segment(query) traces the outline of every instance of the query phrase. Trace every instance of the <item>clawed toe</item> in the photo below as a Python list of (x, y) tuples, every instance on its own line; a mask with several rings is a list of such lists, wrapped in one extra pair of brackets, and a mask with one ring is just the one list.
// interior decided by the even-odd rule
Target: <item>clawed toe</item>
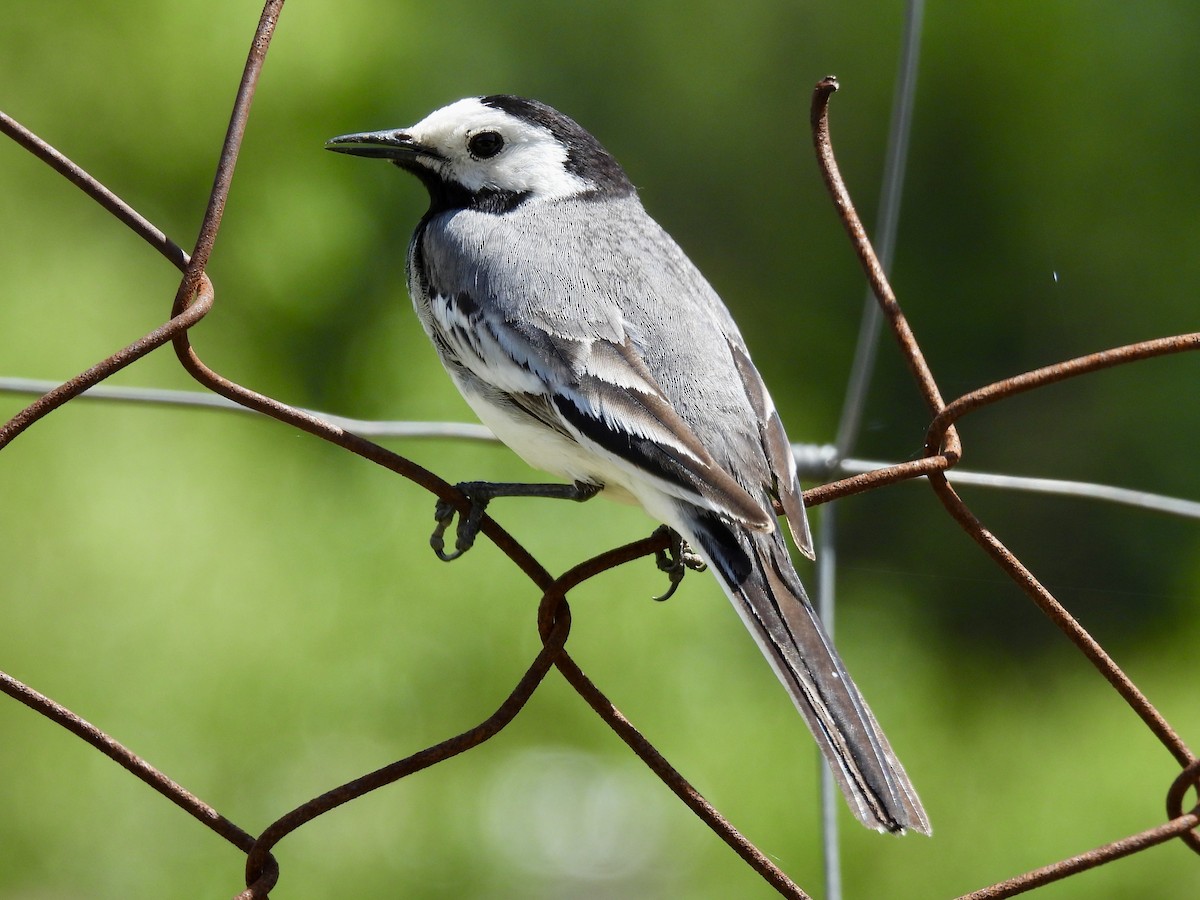
[(654, 536), (665, 535), (670, 543), (667, 548), (656, 551), (655, 558), (657, 568), (668, 575), (669, 585), (667, 592), (660, 596), (654, 596), (653, 599), (660, 602), (665, 601), (673, 595), (681, 582), (687, 570), (704, 571), (708, 566), (683, 538), (675, 531), (664, 525), (654, 532)]
[[(459, 558), (471, 548), (479, 531), (482, 519), (490, 498), (472, 490), (476, 483), (460, 483), (455, 487), (470, 500), (470, 509), (466, 515), (460, 514), (456, 505), (448, 500), (439, 500), (436, 505), (434, 518), (437, 524), (430, 538), (430, 544), (435, 553), (442, 561), (449, 562)], [(457, 516), (459, 520), (455, 535), (455, 550), (449, 553), (445, 552), (445, 533)]]
[[(499, 483), (475, 481), (458, 483), (455, 488), (471, 502), (467, 515), (460, 514), (456, 503), (440, 499), (435, 508), (436, 527), (430, 538), (430, 544), (437, 556), (444, 561), (454, 561), (472, 547), (480, 529), (483, 517), (490, 501), (499, 497), (535, 497), (572, 500), (582, 502), (596, 496), (603, 487), (599, 484), (578, 481), (567, 485), (555, 484)], [(445, 534), (457, 514), (459, 521), (456, 531), (455, 550), (449, 553), (445, 551)]]

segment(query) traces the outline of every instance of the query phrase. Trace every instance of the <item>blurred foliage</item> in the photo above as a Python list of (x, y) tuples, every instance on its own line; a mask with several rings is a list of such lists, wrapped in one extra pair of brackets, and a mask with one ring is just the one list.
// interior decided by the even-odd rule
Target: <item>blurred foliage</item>
[[(425, 203), (420, 185), (389, 168), (322, 152), (327, 136), (409, 123), (458, 96), (504, 91), (538, 96), (578, 118), (625, 163), (651, 211), (681, 242), (733, 308), (796, 440), (829, 441), (835, 430), (863, 297), (863, 282), (812, 164), (806, 114), (811, 84), (831, 71), (843, 81), (832, 111), (835, 146), (865, 221), (873, 219), (903, 14), (903, 3), (481, 3), (360, 2), (286, 7), (269, 57), (212, 266), (218, 306), (192, 334), (201, 355), (224, 374), (289, 402), (362, 417), (470, 419), (409, 312), (403, 288), (403, 246)], [(427, 552), (432, 498), (369, 464), (273, 423), (213, 413), (75, 403), (39, 423), (3, 454), (0, 667), (83, 714), (252, 832), (324, 789), (463, 730), (492, 712), (537, 651), (534, 591), (504, 558), (486, 544), (448, 568)], [(1036, 366), (1134, 340), (1197, 329), (1200, 220), (1196, 115), (1200, 13), (1193, 2), (1007, 2), (930, 7), (894, 284), (947, 397)], [(922, 485), (903, 485), (842, 502), (838, 643), (922, 791), (936, 828), (932, 841), (844, 830), (848, 897), (953, 896), (1156, 824), (1175, 765), (1108, 687), (951, 522)], [(280, 897), (740, 897), (772, 895), (635, 760), (553, 673), (515, 724), (484, 747), (339, 810), (283, 841)], [(194, 239), (257, 10), (252, 2), (25, 3), (9, 4), (0, 36), (0, 106), (83, 165), (185, 246)], [(574, 595), (574, 657), (697, 787), (805, 888), (820, 893), (815, 752), (798, 718), (712, 581), (694, 575), (671, 603), (648, 602), (664, 585), (648, 561), (607, 575)], [(12, 702), (0, 703), (0, 898), (231, 896), (239, 888), (240, 854), (75, 739)], [(1093, 631), (1185, 736), (1200, 729), (1194, 676), (1200, 539), (1195, 523), (1092, 503), (965, 490), (976, 512)], [(65, 379), (165, 319), (175, 273), (57, 175), (11, 145), (0, 163), (0, 374)], [(977, 469), (1102, 481), (1197, 499), (1199, 359), (1192, 355), (1111, 371), (1015, 399), (963, 422), (967, 464)], [(554, 571), (649, 530), (641, 513), (602, 502), (568, 509), (515, 500), (494, 514)], [(1196, 856), (1170, 844), (1037, 893), (1042, 898), (1186, 896), (1200, 888)], [(884, 347), (858, 455), (899, 460), (919, 455), (926, 417), (896, 353)], [(396, 447), (450, 479), (528, 477), (505, 449), (424, 441)], [(167, 349), (118, 376), (116, 383), (188, 387)], [(26, 400), (0, 395), (0, 414), (13, 414)]]

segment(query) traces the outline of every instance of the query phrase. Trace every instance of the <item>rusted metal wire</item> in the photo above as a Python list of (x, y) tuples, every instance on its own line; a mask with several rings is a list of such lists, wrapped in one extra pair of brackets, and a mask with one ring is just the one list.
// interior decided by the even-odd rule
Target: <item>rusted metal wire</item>
[[(828, 102), (838, 83), (829, 77), (818, 84), (813, 96), (812, 125), (821, 171), (854, 249), (932, 416), (923, 459), (843, 479), (805, 492), (809, 506), (908, 479), (925, 477), (951, 517), (1086, 655), (1183, 767), (1168, 791), (1166, 823), (965, 896), (979, 899), (1011, 896), (1179, 837), (1188, 846), (1200, 853), (1200, 807), (1184, 812), (1184, 796), (1197, 789), (1200, 766), (1183, 740), (1101, 647), (972, 512), (951, 487), (945, 475), (963, 455), (956, 424), (961, 417), (984, 406), (1057, 381), (1157, 355), (1200, 349), (1200, 334), (1180, 335), (1121, 347), (1036, 370), (972, 391), (946, 404), (870, 244), (837, 169), (829, 134)], [(281, 876), (271, 849), (297, 828), (358, 797), (480, 745), (510, 724), (553, 667), (661, 780), (768, 884), (786, 897), (808, 896), (708, 803), (592, 682), (564, 648), (572, 625), (567, 594), (583, 582), (665, 548), (666, 539), (651, 537), (596, 555), (555, 578), (502, 527), (485, 515), (481, 530), (530, 580), (541, 598), (536, 619), (543, 647), (496, 712), (468, 730), (330, 790), (280, 817), (256, 838), (102, 732), (56, 702), (8, 676), (0, 673), (0, 690), (88, 742), (247, 854), (244, 898), (266, 898)], [(0, 428), (0, 449), (33, 424), (86, 390), (170, 340), (183, 367), (201, 384), (236, 403), (265, 414), (372, 461), (466, 510), (469, 502), (436, 474), (343, 428), (233, 382), (206, 365), (190, 342), (189, 329), (213, 308), (216, 293), (205, 271), (214, 247), (255, 88), (284, 0), (270, 0), (264, 7), (241, 80), (200, 234), (190, 255), (75, 164), (7, 116), (0, 114), (0, 129), (80, 187), (184, 273), (167, 322), (33, 402)]]
[(282, 838), (313, 819), (359, 797), (473, 748), (499, 733), (519, 713), (560, 655), (570, 630), (570, 612), (561, 592), (546, 593), (543, 605), (551, 604), (553, 612), (545, 635), (543, 648), (513, 690), (492, 716), (467, 731), (335, 788), (303, 804), (274, 822), (254, 841), (247, 858), (246, 869), (247, 890), (238, 896), (239, 900), (248, 900), (266, 895), (273, 883), (265, 883), (274, 861), (269, 852)]
[[(818, 83), (813, 96), (811, 120), (821, 174), (910, 370), (934, 416), (926, 439), (927, 480), (950, 515), (1086, 656), (1184, 768), (1173, 784), (1168, 799), (1169, 823), (972, 894), (970, 898), (1008, 897), (1179, 836), (1195, 850), (1200, 844), (1195, 813), (1184, 816), (1179, 811), (1183, 791), (1197, 782), (1197, 759), (1165, 719), (1087, 631), (972, 512), (950, 485), (945, 472), (960, 460), (963, 448), (954, 423), (966, 413), (1022, 392), (1093, 371), (1154, 356), (1200, 349), (1200, 334), (1180, 335), (1103, 351), (1019, 375), (964, 395), (946, 405), (854, 209), (834, 158), (828, 123), (828, 103), (838, 86), (835, 78), (829, 77)], [(892, 481), (918, 468), (915, 463), (890, 469)]]
[(925, 474), (935, 493), (955, 520), (1038, 605), (1047, 616), (1079, 647), (1183, 766), (1195, 758), (1167, 722), (1090, 635), (995, 536), (982, 525), (950, 485), (943, 471), (957, 462), (963, 450), (953, 423), (961, 416), (997, 400), (1064, 379), (1127, 362), (1175, 352), (1200, 349), (1200, 334), (1189, 334), (1117, 348), (1043, 368), (968, 393), (947, 406), (942, 401), (937, 385), (853, 208), (834, 158), (828, 130), (828, 102), (838, 85), (835, 78), (827, 78), (818, 84), (813, 97), (812, 123), (822, 175), (904, 355), (934, 416), (926, 441), (927, 459), (937, 460)]
[(1193, 813), (1170, 820), (1164, 824), (1072, 857), (962, 896), (957, 900), (998, 900), (1020, 894), (1064, 879), (1070, 876), (1148, 849), (1175, 838), (1187, 839), (1200, 822), (1200, 815)]
[[(742, 835), (689, 783), (609, 700), (564, 651), (554, 661), (560, 672), (600, 717), (687, 806), (768, 883), (783, 895), (801, 900), (808, 896), (756, 847)], [(586, 580), (625, 563), (651, 554), (660, 549), (663, 543), (661, 538), (652, 536), (594, 557), (567, 571), (557, 582), (557, 589), (565, 596), (566, 592)], [(544, 642), (548, 636), (549, 621), (543, 613), (538, 621)]]
[[(814, 91), (810, 112), (810, 121), (817, 158), (822, 178), (883, 313), (901, 349), (902, 355), (929, 409), (936, 414), (944, 407), (939, 388), (900, 306), (854, 206), (837, 165), (829, 133), (828, 114), (829, 101), (838, 88), (837, 77), (829, 76), (819, 82)], [(958, 453), (956, 437), (951, 427), (945, 437), (947, 448), (945, 455), (956, 461)]]
[[(1200, 833), (1196, 830), (1200, 822), (1196, 820), (1200, 813), (1200, 758), (1188, 764), (1180, 773), (1172, 784), (1168, 792), (1166, 805), (1167, 815), (1174, 820), (1190, 817), (1192, 821), (1192, 827), (1179, 835), (1193, 851), (1200, 853)], [(1183, 800), (1188, 790), (1195, 792), (1197, 803), (1186, 817), (1183, 812)]]
[[(0, 672), (0, 691), (69, 731), (104, 754), (238, 848), (248, 852), (254, 844), (254, 838), (187, 790), (108, 735), (70, 710), (7, 674)], [(276, 865), (272, 859), (268, 865)]]

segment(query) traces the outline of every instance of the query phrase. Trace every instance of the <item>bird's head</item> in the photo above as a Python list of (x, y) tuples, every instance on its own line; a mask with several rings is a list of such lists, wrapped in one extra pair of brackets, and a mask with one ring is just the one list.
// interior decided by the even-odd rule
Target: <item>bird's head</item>
[(607, 198), (631, 194), (635, 190), (622, 168), (591, 134), (565, 115), (541, 102), (507, 95), (463, 99), (438, 110), (410, 128), (351, 134), (330, 139), (327, 150), (387, 160), (417, 176), (429, 190), (434, 208), (478, 208), (501, 212), (527, 200), (583, 196)]

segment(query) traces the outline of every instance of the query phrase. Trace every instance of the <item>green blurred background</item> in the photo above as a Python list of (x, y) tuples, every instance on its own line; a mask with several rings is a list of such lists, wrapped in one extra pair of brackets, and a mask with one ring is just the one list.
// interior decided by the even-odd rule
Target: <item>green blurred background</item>
[[(903, 16), (900, 3), (352, 2), (287, 6), (265, 69), (212, 267), (218, 306), (192, 334), (201, 355), (225, 375), (290, 403), (361, 417), (471, 420), (413, 319), (403, 288), (403, 246), (426, 201), (419, 184), (388, 167), (324, 153), (331, 135), (408, 124), (459, 96), (504, 91), (536, 96), (577, 117), (627, 166), (649, 209), (679, 240), (731, 306), (796, 440), (829, 441), (835, 432), (865, 288), (812, 161), (806, 115), (812, 83), (831, 71), (842, 79), (832, 123), (843, 169), (868, 225), (874, 217)], [(271, 421), (207, 412), (75, 402), (33, 427), (0, 457), (0, 667), (82, 714), (252, 832), (320, 791), (470, 727), (498, 705), (537, 651), (534, 591), (487, 542), (450, 567), (427, 551), (433, 498), (370, 464)], [(1001, 2), (930, 7), (894, 284), (946, 395), (1096, 349), (1198, 328), (1200, 10), (1191, 2)], [(952, 897), (1159, 823), (1175, 763), (1101, 678), (948, 518), (924, 485), (908, 483), (841, 502), (838, 643), (920, 789), (936, 828), (933, 839), (879, 837), (842, 820), (848, 897)], [(282, 842), (280, 897), (767, 897), (773, 893), (699, 823), (553, 673), (511, 727), (486, 746), (327, 815)], [(109, 185), (184, 246), (194, 240), (258, 7), (252, 2), (10, 3), (0, 33), (0, 105)], [(678, 768), (801, 886), (820, 895), (816, 753), (805, 729), (711, 578), (692, 576), (671, 603), (650, 603), (664, 582), (645, 561), (606, 575), (574, 593), (573, 656)], [(12, 701), (0, 704), (0, 898), (224, 897), (240, 889), (241, 854), (89, 748)], [(963, 489), (966, 500), (1114, 655), (1186, 739), (1200, 740), (1195, 666), (1200, 535), (1196, 522), (1089, 502)], [(165, 319), (176, 272), (61, 178), (13, 145), (0, 147), (0, 374), (64, 380)], [(1199, 499), (1196, 355), (1106, 372), (1006, 402), (963, 423), (967, 465), (976, 469), (1091, 480)], [(511, 500), (494, 514), (553, 571), (649, 531), (641, 513), (602, 502), (568, 508)], [(1044, 890), (1037, 897), (1174, 898), (1200, 892), (1197, 856), (1173, 843)], [(884, 345), (857, 456), (900, 460), (919, 456), (926, 417), (895, 350)], [(522, 479), (530, 473), (503, 448), (429, 441), (391, 444), (448, 479)], [(123, 372), (113, 383), (189, 388), (167, 349)], [(0, 395), (5, 417), (28, 401)]]

